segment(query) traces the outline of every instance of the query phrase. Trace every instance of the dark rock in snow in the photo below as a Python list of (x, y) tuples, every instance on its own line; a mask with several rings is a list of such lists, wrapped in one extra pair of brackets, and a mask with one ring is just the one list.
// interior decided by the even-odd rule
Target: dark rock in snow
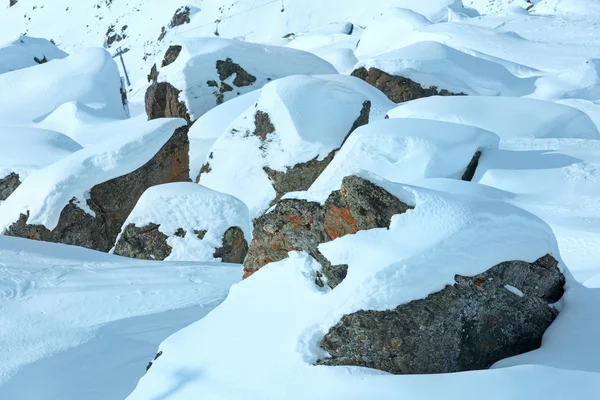
[(456, 372), (489, 368), (494, 363), (502, 359), (533, 350), (540, 347), (543, 334), (559, 313), (548, 304), (559, 300), (564, 292), (565, 278), (557, 267), (558, 263), (552, 256), (547, 255), (532, 263), (520, 261), (509, 261), (498, 264), (482, 274), (473, 277), (455, 276), (455, 284), (430, 295), (426, 299), (415, 300), (388, 311), (360, 311), (346, 316), (324, 336), (320, 346), (332, 356), (318, 362), (327, 365), (351, 365), (369, 367), (397, 374), (423, 374)]
[(191, 11), (190, 7), (186, 6), (185, 7), (181, 7), (176, 10), (170, 22), (169, 27), (171, 28), (182, 25), (188, 23), (190, 23), (190, 15)]
[(305, 200), (289, 199), (281, 200), (272, 211), (257, 219), (254, 225), (253, 239), (244, 263), (245, 278), (251, 275), (266, 264), (287, 258), (288, 252), (294, 250), (307, 252), (320, 262), (329, 285), (334, 288), (344, 279), (347, 267), (332, 265), (317, 249), (318, 245), (361, 230), (389, 227), (392, 215), (401, 214), (414, 207), (404, 203), (382, 188), (362, 178), (355, 176), (344, 177), (340, 190), (332, 192), (323, 205)]
[(256, 81), (256, 77), (250, 74), (246, 71), (238, 64), (234, 63), (231, 58), (227, 58), (225, 61), (219, 60), (216, 63), (216, 68), (219, 75), (219, 79), (223, 81), (235, 74), (236, 76), (233, 81), (233, 84), (238, 87), (242, 87), (250, 85)]
[(153, 83), (147, 90), (145, 96), (145, 109), (149, 120), (160, 118), (183, 118), (190, 123), (190, 117), (185, 103), (179, 100), (179, 95), (180, 91), (168, 82), (161, 82), (159, 83)]
[(17, 188), (20, 184), (20, 178), (18, 174), (14, 173), (10, 173), (10, 174), (4, 177), (5, 178), (0, 178), (0, 200), (6, 200)]
[(172, 249), (167, 243), (168, 236), (159, 231), (159, 225), (153, 223), (140, 227), (136, 227), (133, 223), (126, 226), (121, 235), (115, 247), (115, 254), (126, 257), (150, 260), (163, 260), (170, 255)]
[(174, 45), (169, 47), (165, 53), (164, 58), (161, 65), (163, 67), (167, 66), (172, 63), (175, 62), (181, 51), (182, 50), (182, 46), (178, 45)]
[(481, 151), (477, 151), (468, 165), (466, 170), (461, 179), (464, 181), (472, 181), (479, 163), (480, 158), (482, 154), (482, 152)]
[(239, 227), (231, 227), (224, 233), (223, 240), (223, 246), (215, 250), (214, 257), (217, 258), (221, 258), (223, 262), (229, 263), (242, 264), (248, 251), (248, 245), (243, 232)]
[(27, 224), (27, 216), (21, 213), (20, 219), (7, 229), (5, 235), (80, 246), (106, 252), (112, 248), (124, 222), (145, 190), (149, 187), (165, 183), (189, 181), (189, 152), (188, 127), (184, 126), (175, 130), (172, 136), (152, 159), (136, 170), (130, 173), (113, 179), (91, 188), (87, 206), (94, 212), (95, 216), (87, 213), (77, 206), (73, 200), (62, 210), (57, 226), (51, 231), (44, 226)]
[(436, 96), (445, 96), (466, 95), (462, 93), (453, 93), (445, 89), (438, 89), (436, 86), (425, 88), (418, 83), (404, 77), (391, 75), (383, 71), (376, 68), (371, 68), (367, 69), (362, 67), (353, 71), (351, 75), (363, 80), (380, 90), (391, 100), (396, 103), (400, 103), (425, 97)]

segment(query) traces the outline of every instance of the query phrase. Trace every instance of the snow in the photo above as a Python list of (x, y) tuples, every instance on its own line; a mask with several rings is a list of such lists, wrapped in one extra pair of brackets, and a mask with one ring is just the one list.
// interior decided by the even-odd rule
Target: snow
[(22, 182), (31, 172), (53, 163), (81, 149), (81, 146), (68, 137), (57, 132), (46, 130), (33, 128), (11, 127), (0, 127), (0, 168), (0, 179), (13, 172), (18, 174)]
[(64, 103), (76, 101), (109, 115), (119, 117), (124, 115), (119, 89), (120, 85), (120, 78), (116, 64), (105, 50), (98, 49), (89, 50), (31, 68), (27, 68), (0, 74), (0, 120), (16, 123), (24, 123), (39, 122)]
[(255, 90), (230, 100), (210, 110), (194, 122), (188, 133), (190, 144), (190, 179), (196, 180), (198, 174), (208, 155), (213, 144), (225, 131), (228, 125), (232, 123), (235, 119), (258, 100), (260, 94), (260, 90)]
[[(160, 263), (127, 259), (76, 247), (38, 242), (1, 236), (0, 241), (0, 338), (4, 353), (0, 360), (0, 397), (4, 399), (47, 398), (84, 398), (101, 400), (123, 398), (132, 390), (135, 380), (142, 376), (147, 362), (154, 357), (157, 342), (169, 334), (207, 313), (225, 297), (230, 285), (241, 278), (241, 267), (221, 264)], [(159, 314), (175, 308), (182, 311), (163, 315)], [(154, 314), (153, 318), (141, 317)]]
[[(332, 65), (310, 53), (288, 48), (261, 45), (234, 40), (215, 38), (198, 38), (181, 41), (182, 51), (174, 62), (159, 70), (158, 81), (163, 82), (168, 82), (181, 91), (180, 100), (184, 101), (190, 114), (191, 119), (195, 120), (217, 105), (216, 95), (222, 94), (225, 101), (261, 87), (272, 80), (291, 75), (300, 74), (312, 75), (317, 74), (333, 74), (338, 72)], [(219, 74), (216, 67), (217, 61), (223, 61), (230, 59), (251, 75), (256, 77), (256, 81), (249, 85), (240, 87), (233, 84), (236, 74), (223, 81), (233, 87), (233, 91), (220, 92), (218, 88), (209, 86), (207, 81), (215, 81), (220, 84)]]
[(341, 184), (343, 178), (361, 170), (366, 170), (393, 182), (409, 183), (423, 178), (448, 177), (460, 179), (477, 150), (497, 148), (499, 139), (495, 134), (477, 128), (452, 123), (408, 118), (376, 121), (361, 127), (351, 134), (333, 160), (311, 187), (310, 191), (330, 191)]
[[(165, 260), (170, 261), (215, 261), (213, 255), (216, 249), (222, 246), (223, 236), (226, 230), (231, 227), (239, 227), (243, 231), (245, 239), (249, 242), (252, 236), (252, 229), (247, 207), (239, 200), (231, 196), (211, 190), (197, 184), (184, 182), (153, 186), (146, 190), (123, 225), (123, 229), (132, 223), (139, 228), (150, 223), (159, 224), (159, 231), (168, 236), (167, 242), (172, 248), (172, 252)], [(184, 238), (175, 235), (176, 231), (181, 228), (187, 233)], [(206, 231), (203, 239), (199, 239), (194, 231)]]
[[(393, 217), (389, 229), (375, 229), (346, 236), (319, 246), (319, 250), (334, 263), (349, 263), (348, 277), (334, 290), (319, 289), (314, 283), (314, 274), (321, 266), (306, 254), (291, 252), (289, 258), (266, 266), (244, 282), (234, 285), (223, 304), (202, 320), (180, 331), (161, 344), (162, 355), (128, 399), (146, 399), (158, 395), (168, 399), (184, 399), (196, 396), (211, 398), (238, 398), (250, 395), (256, 398), (320, 399), (341, 398), (397, 398), (398, 393), (424, 382), (420, 376), (395, 376), (355, 367), (319, 367), (311, 364), (325, 355), (318, 347), (319, 340), (343, 315), (362, 309), (385, 310), (414, 299), (422, 298), (454, 281), (454, 274), (475, 275), (506, 259), (534, 260), (547, 252), (558, 254), (556, 243), (549, 226), (530, 214), (506, 203), (446, 194), (388, 182), (371, 175), (364, 175), (401, 198), (416, 205), (414, 210)], [(455, 390), (462, 386), (461, 380), (484, 373), (465, 373), (448, 384)], [(595, 385), (595, 376), (578, 375), (584, 386)], [(521, 390), (530, 391), (538, 384), (520, 380)], [(501, 379), (502, 375), (486, 372), (486, 382)], [(471, 393), (481, 394), (477, 387), (479, 380), (470, 381)], [(428, 386), (435, 386), (436, 379), (446, 379), (442, 376), (428, 376)], [(530, 372), (541, 375), (554, 375), (541, 367)], [(421, 387), (415, 394), (414, 398), (428, 398)], [(181, 375), (182, 368), (203, 373)], [(260, 362), (267, 354), (269, 362)]]
[[(263, 168), (268, 167), (274, 170), (284, 172), (295, 165), (315, 159), (322, 160), (334, 150), (339, 148), (359, 115), (366, 97), (363, 93), (346, 84), (326, 79), (297, 75), (278, 80), (265, 85), (256, 104), (250, 107), (233, 122), (212, 146), (208, 160), (211, 171), (201, 176), (200, 183), (209, 188), (235, 196), (244, 202), (249, 208), (251, 218), (256, 218), (269, 208), (271, 201), (275, 199), (276, 193), (268, 176)], [(246, 133), (255, 131), (255, 115), (258, 110), (268, 114), (275, 131), (266, 136), (264, 142), (257, 136)]]
[(586, 114), (574, 108), (550, 102), (523, 98), (455, 96), (454, 97), (436, 96), (404, 103), (388, 113), (390, 118), (416, 118), (431, 119), (466, 124), (491, 131), (499, 135), (501, 139), (524, 138), (573, 138), (600, 139), (600, 135), (596, 126)]
[[(77, 199), (80, 207), (85, 203), (85, 193), (98, 184), (134, 171), (150, 160), (167, 141), (178, 127), (185, 125), (185, 121), (178, 119), (160, 119), (146, 122), (140, 117), (129, 120), (120, 135), (110, 138), (103, 143), (87, 147), (68, 156), (45, 168), (32, 173), (28, 177), (7, 200), (0, 205), (0, 231), (3, 232), (23, 214), (29, 212), (28, 223), (43, 225), (50, 230), (54, 229), (58, 223), (59, 217), (63, 209), (73, 198)], [(86, 212), (92, 212), (85, 207)]]
[(505, 289), (516, 295), (520, 297), (524, 297), (524, 293), (522, 291), (511, 285), (504, 285)]
[(521, 96), (533, 92), (534, 78), (518, 78), (501, 65), (464, 53), (442, 44), (435, 42), (419, 42), (398, 50), (379, 55), (373, 59), (364, 59), (357, 64), (356, 68), (376, 68), (391, 75), (402, 76), (420, 84), (424, 87), (435, 87), (448, 90), (453, 93), (461, 93), (470, 95), (509, 96)]
[(25, 36), (21, 36), (15, 40), (5, 43), (0, 44), (0, 74), (37, 65), (35, 58), (41, 61), (45, 58), (48, 61), (65, 58), (67, 54), (58, 48), (48, 40), (40, 38), (36, 38)]

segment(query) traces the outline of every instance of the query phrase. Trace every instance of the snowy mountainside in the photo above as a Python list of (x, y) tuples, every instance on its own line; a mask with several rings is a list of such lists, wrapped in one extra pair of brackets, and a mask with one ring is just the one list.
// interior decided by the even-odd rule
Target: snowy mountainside
[(600, 391), (600, 9), (597, 0), (192, 0), (179, 3), (160, 0), (0, 0), (0, 129), (0, 400), (33, 400), (344, 399), (595, 399)]

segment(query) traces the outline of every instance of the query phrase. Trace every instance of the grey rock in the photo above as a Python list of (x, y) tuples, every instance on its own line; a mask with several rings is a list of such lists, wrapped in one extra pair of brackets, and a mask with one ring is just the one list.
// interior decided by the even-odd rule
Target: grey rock
[(188, 23), (190, 23), (190, 16), (191, 10), (189, 6), (184, 6), (186, 7), (181, 7), (176, 10), (170, 22), (169, 27), (171, 28), (182, 25)]
[(3, 178), (0, 179), (0, 200), (6, 200), (17, 188), (21, 184), (19, 175), (13, 172)]
[(288, 252), (293, 250), (309, 252), (321, 264), (329, 286), (334, 287), (342, 281), (346, 275), (347, 265), (332, 265), (317, 249), (318, 245), (361, 230), (388, 227), (392, 216), (406, 212), (413, 207), (402, 202), (384, 189), (362, 178), (355, 176), (344, 177), (340, 190), (332, 192), (323, 205), (305, 200), (285, 199), (278, 202), (274, 210), (255, 220), (252, 242), (244, 263), (245, 278), (250, 276), (266, 264), (287, 258)]
[(5, 235), (80, 246), (106, 252), (112, 248), (124, 222), (145, 190), (149, 187), (165, 183), (189, 181), (189, 143), (187, 135), (188, 126), (176, 129), (172, 136), (152, 159), (136, 170), (130, 173), (102, 183), (91, 188), (87, 205), (95, 213), (95, 217), (85, 212), (72, 200), (61, 212), (57, 226), (51, 231), (44, 226), (27, 224), (27, 216), (22, 214), (19, 219), (7, 229)]
[(472, 181), (479, 163), (480, 158), (482, 154), (482, 152), (481, 151), (477, 151), (468, 165), (461, 179), (464, 181)]
[(165, 53), (164, 58), (161, 64), (162, 67), (165, 67), (175, 62), (179, 55), (182, 49), (182, 45), (173, 45), (169, 47)]
[(224, 233), (222, 247), (216, 249), (213, 256), (216, 258), (221, 258), (223, 262), (229, 263), (242, 264), (247, 253), (249, 246), (240, 227), (231, 227)]
[(133, 224), (127, 225), (123, 231), (120, 238), (115, 247), (114, 253), (125, 257), (149, 260), (163, 260), (171, 254), (172, 248), (167, 243), (168, 236), (159, 231), (159, 225), (152, 223), (141, 227), (137, 227)]
[(383, 92), (389, 99), (396, 103), (400, 103), (425, 97), (436, 96), (445, 96), (466, 95), (463, 93), (453, 93), (445, 89), (440, 89), (434, 86), (425, 88), (420, 84), (402, 76), (394, 76), (376, 68), (371, 68), (367, 69), (362, 67), (353, 71), (351, 75), (360, 78)]
[[(565, 278), (557, 267), (558, 262), (549, 254), (534, 262), (509, 261), (498, 264), (482, 274), (473, 277), (455, 276), (455, 284), (422, 299), (410, 302), (388, 311), (360, 311), (343, 317), (339, 323), (330, 329), (321, 342), (321, 347), (329, 353), (332, 357), (320, 360), (318, 364), (363, 366), (398, 374), (422, 374), (445, 373), (483, 369), (502, 359), (540, 348), (543, 334), (559, 313), (548, 304), (559, 300), (564, 291)], [(508, 290), (505, 285), (512, 286), (524, 292), (522, 297)]]
[(185, 103), (179, 100), (179, 95), (180, 91), (168, 82), (155, 82), (148, 87), (145, 96), (145, 109), (149, 120), (161, 118), (182, 118), (191, 123), (189, 114)]
[(223, 81), (235, 74), (236, 76), (233, 81), (233, 84), (237, 87), (242, 87), (250, 85), (256, 81), (256, 77), (250, 74), (245, 70), (238, 64), (234, 63), (230, 57), (225, 60), (218, 60), (216, 63), (216, 68), (219, 75), (219, 79)]

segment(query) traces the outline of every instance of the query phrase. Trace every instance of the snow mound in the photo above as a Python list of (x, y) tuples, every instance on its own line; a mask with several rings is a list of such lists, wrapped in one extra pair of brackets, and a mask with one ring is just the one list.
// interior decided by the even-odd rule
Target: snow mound
[(118, 68), (108, 52), (102, 49), (96, 48), (73, 55), (63, 59), (39, 65), (33, 68), (27, 68), (2, 74), (0, 76), (0, 120), (18, 123), (31, 122), (39, 122), (63, 104), (69, 102), (76, 101), (95, 109), (102, 109), (105, 113), (118, 117), (123, 117), (124, 113), (120, 92), (120, 77)]
[(195, 121), (188, 133), (190, 144), (189, 156), (190, 158), (190, 178), (195, 181), (199, 172), (209, 153), (210, 149), (213, 144), (225, 131), (227, 127), (240, 115), (257, 101), (260, 94), (260, 90), (256, 90), (237, 97), (210, 110)]
[[(130, 224), (141, 227), (151, 223), (159, 224), (159, 231), (168, 236), (167, 243), (173, 250), (165, 261), (213, 261), (215, 249), (221, 247), (224, 233), (229, 227), (239, 227), (244, 233), (244, 237), (250, 240), (252, 230), (248, 210), (244, 203), (232, 196), (214, 191), (193, 183), (182, 182), (154, 186), (146, 190), (125, 222), (123, 228)], [(186, 233), (185, 238), (174, 235), (181, 227)], [(194, 231), (207, 231), (202, 239), (198, 238)]]
[[(290, 75), (301, 74), (311, 75), (318, 74), (334, 74), (338, 71), (329, 63), (310, 53), (283, 47), (263, 45), (233, 40), (217, 38), (194, 38), (181, 41), (182, 50), (175, 61), (163, 68), (159, 68), (158, 81), (170, 83), (181, 91), (180, 98), (186, 105), (192, 120), (198, 118), (221, 102), (227, 101), (241, 94), (260, 88), (270, 81)], [(223, 66), (220, 71), (217, 63), (228, 61), (236, 65)], [(241, 78), (239, 68), (243, 69), (252, 78)]]
[(541, 99), (554, 100), (570, 98), (589, 100), (596, 100), (600, 99), (600, 59), (591, 59), (572, 69), (563, 72), (547, 75), (540, 78), (535, 82), (536, 89), (534, 93), (528, 97)]
[(176, 128), (185, 125), (185, 121), (177, 119), (164, 119), (145, 121), (145, 115), (131, 120), (122, 126), (123, 130), (117, 135), (99, 144), (82, 149), (40, 170), (31, 173), (26, 181), (22, 183), (12, 195), (0, 205), (0, 233), (2, 233), (23, 214), (29, 213), (27, 223), (43, 225), (50, 230), (55, 228), (64, 207), (75, 197), (79, 206), (90, 213), (86, 206), (86, 192), (96, 185), (114, 178), (130, 173), (142, 166), (155, 155), (171, 136)]
[[(36, 38), (26, 36), (23, 36), (11, 42), (0, 44), (0, 74), (37, 65), (40, 63), (57, 59), (61, 59), (67, 57), (68, 55), (46, 39)], [(39, 61), (34, 61), (36, 57)]]
[(398, 50), (379, 55), (374, 58), (361, 60), (354, 68), (376, 68), (390, 74), (404, 77), (412, 80), (426, 87), (434, 86), (455, 93), (462, 93), (470, 95), (484, 95), (521, 96), (533, 92), (534, 82), (532, 78), (518, 78), (500, 64), (467, 54), (437, 42), (419, 42)]
[(469, 126), (431, 120), (409, 119), (394, 119), (377, 121), (361, 127), (351, 134), (333, 160), (308, 190), (330, 192), (340, 186), (343, 178), (361, 170), (372, 172), (391, 182), (410, 183), (418, 179), (440, 177), (447, 177), (460, 179), (475, 154), (478, 150), (498, 147), (499, 138), (493, 133)]
[(42, 129), (17, 127), (0, 127), (0, 179), (13, 172), (18, 174), (22, 182), (31, 172), (53, 163), (81, 149), (80, 145), (68, 137), (57, 132)]
[(418, 118), (438, 120), (469, 125), (491, 131), (499, 135), (501, 139), (520, 138), (573, 138), (600, 139), (600, 135), (593, 121), (584, 113), (574, 108), (550, 102), (538, 100), (521, 98), (490, 97), (480, 96), (476, 97), (462, 96), (444, 97), (436, 96), (416, 100), (402, 104), (388, 113), (390, 118)]
[[(340, 147), (357, 119), (367, 98), (363, 93), (346, 84), (322, 78), (303, 76), (291, 76), (267, 84), (261, 91), (259, 99), (233, 122), (212, 146), (207, 160), (209, 172), (201, 175), (200, 183), (209, 188), (235, 196), (245, 202), (250, 211), (250, 216), (254, 218), (262, 214), (276, 197), (276, 192), (264, 168), (267, 167), (275, 171), (285, 172), (290, 168), (314, 159), (322, 161), (334, 150)], [(274, 130), (261, 137), (255, 133), (257, 116), (268, 115), (269, 122)]]
[[(415, 299), (420, 299), (453, 283), (456, 274), (471, 276), (481, 273), (502, 261), (511, 260), (533, 261), (545, 253), (559, 254), (550, 227), (533, 215), (506, 203), (445, 194), (405, 185), (393, 184), (369, 175), (372, 181), (402, 199), (416, 205), (414, 210), (393, 217), (389, 229), (374, 229), (343, 237), (318, 247), (332, 263), (349, 265), (347, 278), (334, 290), (319, 289), (314, 282), (314, 276), (321, 266), (307, 254), (291, 252), (288, 259), (267, 265), (247, 280), (233, 286), (227, 299), (207, 317), (173, 335), (159, 347), (163, 353), (127, 400), (147, 399), (168, 392), (168, 400), (186, 399), (196, 396), (211, 398), (245, 398), (250, 392), (254, 398), (318, 399), (347, 398), (397, 399), (398, 391), (415, 393), (414, 398), (423, 398), (423, 376), (394, 376), (358, 367), (327, 367), (311, 365), (324, 355), (318, 344), (323, 335), (344, 315), (360, 310), (386, 310)], [(478, 371), (470, 373), (453, 375), (453, 380), (445, 380), (443, 391), (459, 392), (467, 377), (481, 376), (493, 381), (503, 378), (491, 371)], [(444, 380), (446, 375), (427, 376), (428, 386), (439, 387), (432, 380)], [(187, 372), (184, 386), (180, 384), (183, 368)], [(533, 389), (534, 382), (522, 384)], [(586, 378), (591, 386), (593, 377)], [(176, 385), (178, 391), (168, 391)]]
[(411, 10), (424, 16), (434, 22), (444, 22), (448, 21), (448, 16), (449, 12), (459, 13), (471, 17), (479, 16), (479, 13), (474, 9), (464, 7), (462, 0), (433, 0), (417, 2), (413, 0), (400, 0), (396, 2), (398, 7)]

